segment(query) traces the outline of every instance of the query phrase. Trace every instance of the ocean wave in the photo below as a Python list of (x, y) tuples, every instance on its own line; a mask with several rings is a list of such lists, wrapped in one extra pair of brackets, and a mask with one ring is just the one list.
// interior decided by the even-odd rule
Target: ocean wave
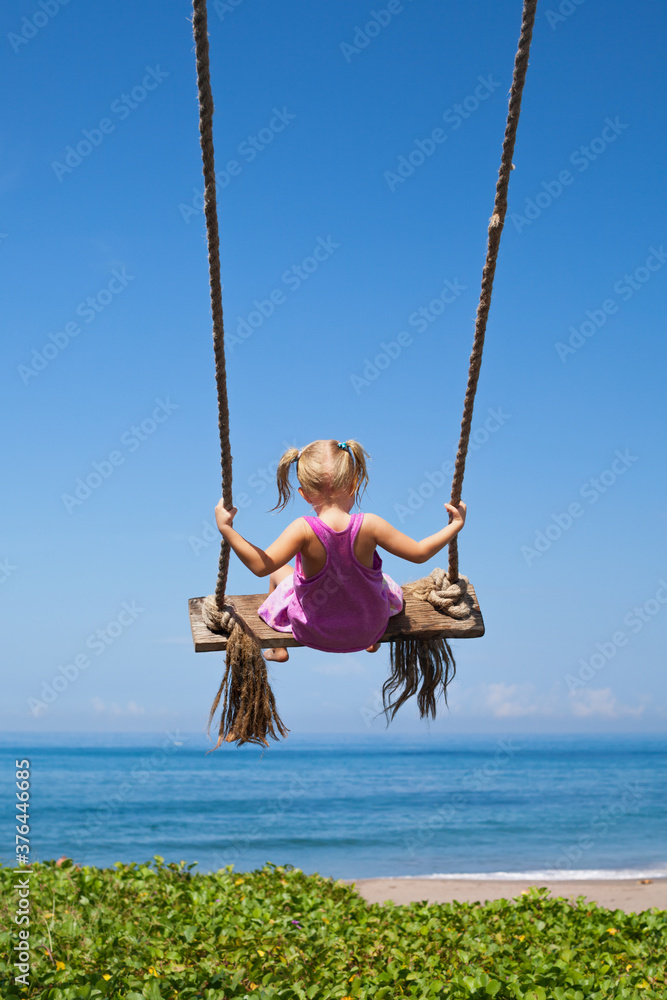
[(419, 875), (396, 876), (396, 878), (411, 880), (417, 879), (448, 880), (513, 881), (532, 881), (627, 880), (656, 879), (667, 878), (667, 863), (648, 868), (636, 869), (631, 868), (609, 869), (551, 869), (505, 872), (449, 873), (439, 873)]

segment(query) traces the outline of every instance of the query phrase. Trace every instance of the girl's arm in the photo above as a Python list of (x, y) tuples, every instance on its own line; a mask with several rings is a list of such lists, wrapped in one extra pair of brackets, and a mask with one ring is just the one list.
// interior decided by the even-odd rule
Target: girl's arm
[(452, 539), (464, 526), (466, 514), (466, 506), (463, 502), (457, 508), (449, 504), (444, 505), (448, 511), (451, 519), (449, 525), (432, 535), (419, 541), (413, 539), (394, 528), (390, 523), (375, 515), (370, 514), (365, 517), (370, 520), (377, 545), (394, 555), (415, 563), (422, 563), (427, 561), (448, 544)]
[(216, 522), (221, 534), (246, 567), (259, 577), (265, 576), (287, 564), (301, 549), (306, 540), (306, 530), (305, 523), (301, 517), (290, 524), (274, 542), (265, 551), (244, 538), (231, 526), (238, 509), (232, 508), (229, 512), (225, 509), (221, 500), (215, 508)]

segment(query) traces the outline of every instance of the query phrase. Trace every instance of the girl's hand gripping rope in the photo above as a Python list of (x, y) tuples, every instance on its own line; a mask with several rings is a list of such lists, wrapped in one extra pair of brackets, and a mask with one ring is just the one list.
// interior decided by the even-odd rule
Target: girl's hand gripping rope
[(457, 507), (450, 504), (446, 503), (444, 505), (450, 516), (449, 524), (456, 527), (457, 531), (461, 530), (465, 523), (467, 508), (465, 503), (461, 501)]
[(221, 499), (216, 506), (215, 511), (215, 515), (217, 526), (221, 533), (224, 527), (232, 527), (234, 518), (238, 512), (236, 507), (232, 507), (230, 511), (226, 510)]

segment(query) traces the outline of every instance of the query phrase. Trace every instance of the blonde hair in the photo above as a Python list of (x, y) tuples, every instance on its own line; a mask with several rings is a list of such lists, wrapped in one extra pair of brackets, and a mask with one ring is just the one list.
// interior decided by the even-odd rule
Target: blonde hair
[(272, 510), (283, 510), (292, 497), (292, 488), (289, 482), (289, 476), (292, 465), (296, 464), (296, 476), (301, 487), (307, 495), (328, 498), (347, 491), (358, 503), (368, 483), (366, 459), (370, 457), (363, 447), (354, 440), (339, 442), (333, 439), (313, 441), (301, 450), (290, 448), (281, 457), (277, 470), (278, 503)]

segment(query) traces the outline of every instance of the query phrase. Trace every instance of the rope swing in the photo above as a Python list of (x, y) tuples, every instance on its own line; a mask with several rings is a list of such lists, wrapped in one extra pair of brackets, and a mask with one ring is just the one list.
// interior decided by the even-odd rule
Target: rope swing
[[(226, 648), (226, 669), (209, 715), (209, 727), (223, 698), (216, 749), (223, 742), (268, 744), (267, 735), (275, 739), (288, 733), (277, 712), (261, 647), (299, 644), (267, 627), (254, 613), (265, 595), (226, 596), (230, 549), (222, 539), (215, 595), (190, 601), (190, 614), (196, 650)], [(436, 569), (427, 577), (404, 587), (405, 611), (391, 622), (382, 641), (391, 641), (391, 673), (383, 687), (383, 702), (388, 721), (408, 698), (416, 693), (420, 717), (435, 717), (437, 694), (447, 695), (447, 687), (455, 675), (455, 662), (446, 637), (483, 635), (484, 628), (474, 591), (466, 577), (459, 574), (457, 537), (449, 543), (449, 570)], [(225, 508), (232, 508), (232, 461), (230, 440), (213, 137), (213, 100), (211, 92), (206, 0), (193, 0), (193, 21), (198, 87), (200, 137), (204, 178), (204, 208), (207, 231), (210, 288), (221, 457), (222, 497)], [(507, 193), (537, 4), (537, 0), (524, 0), (521, 30), (516, 56), (493, 212), (488, 228), (488, 240), (451, 492), (451, 505), (459, 505), (500, 240), (507, 210)], [(209, 641), (202, 633), (218, 633)]]
[[(472, 421), (474, 403), (479, 376), (500, 241), (507, 209), (507, 194), (521, 106), (522, 95), (528, 66), (530, 47), (535, 19), (537, 0), (524, 0), (520, 37), (515, 58), (513, 76), (493, 213), (489, 223), (487, 251), (482, 277), (480, 298), (477, 310), (474, 338), (470, 359), (459, 441), (451, 490), (451, 504), (457, 507), (460, 502)], [(458, 547), (456, 535), (449, 545), (448, 577), (455, 582), (458, 578)]]

